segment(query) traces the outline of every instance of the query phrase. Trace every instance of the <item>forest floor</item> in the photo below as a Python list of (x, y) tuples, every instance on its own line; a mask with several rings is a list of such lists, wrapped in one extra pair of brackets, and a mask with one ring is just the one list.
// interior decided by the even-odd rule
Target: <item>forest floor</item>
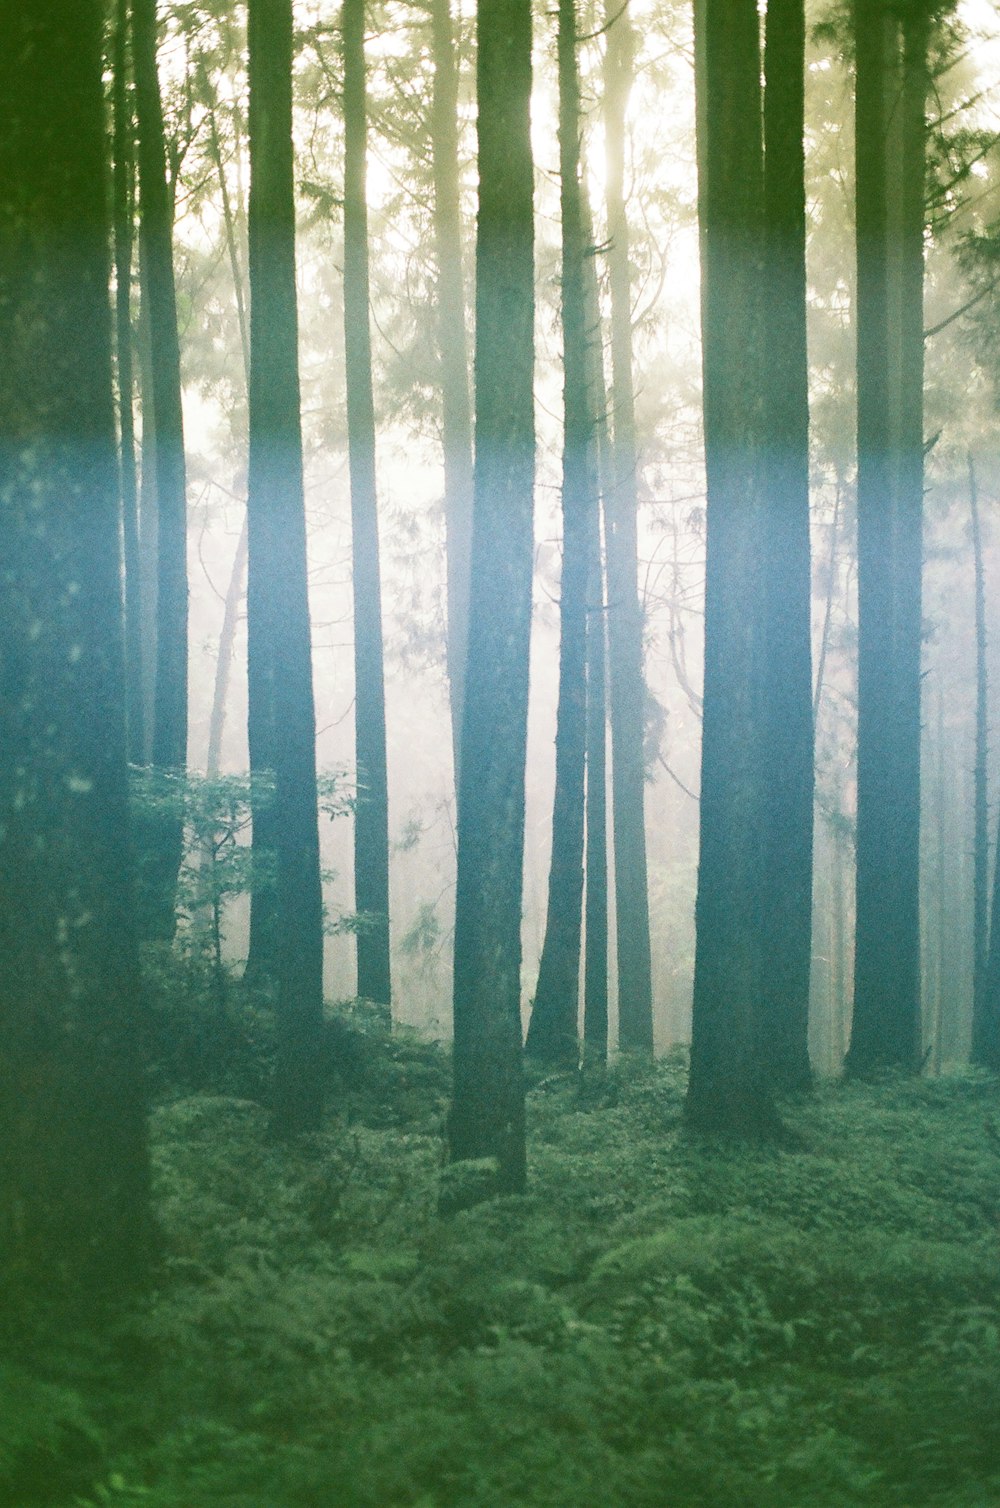
[(1000, 1109), (995, 1081), (969, 1077), (868, 1087), (828, 1085), (785, 1113), (795, 1141), (784, 1149), (699, 1144), (682, 1130), (683, 1061), (617, 1065), (599, 1085), (545, 1080), (530, 1091), (530, 1193), (443, 1218), (437, 1213), (449, 1066), (443, 1050), (363, 1026), (349, 1033), (354, 1064), (324, 1132), (290, 1151), (273, 1145), (260, 1104), (231, 1093), (166, 1089), (153, 1117), (156, 1207), (164, 1253), (152, 1295), (92, 1324), (36, 1323), (19, 1334), (0, 1367), (0, 1502), (7, 1508), (660, 1508), (932, 1508), (989, 1508), (1000, 1503)]

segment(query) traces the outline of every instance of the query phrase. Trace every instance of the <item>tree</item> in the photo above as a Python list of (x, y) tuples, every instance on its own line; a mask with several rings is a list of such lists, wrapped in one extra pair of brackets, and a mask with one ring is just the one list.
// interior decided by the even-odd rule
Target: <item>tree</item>
[(762, 961), (762, 997), (767, 1018), (764, 1046), (775, 1090), (803, 1089), (810, 1081), (808, 1026), (812, 923), (814, 764), (812, 689), (808, 362), (806, 335), (806, 220), (804, 151), (805, 8), (802, 0), (767, 0), (764, 55), (764, 200), (766, 239), (763, 269), (768, 323), (765, 346), (762, 472), (766, 501), (764, 547), (760, 565), (764, 573), (766, 745), (774, 754), (767, 784)]
[(131, 296), (134, 226), (133, 114), (128, 83), (128, 0), (117, 0), (112, 45), (113, 105), (113, 221), (115, 293), (115, 349), (117, 376), (120, 456), (119, 461), (122, 526), (128, 746), (130, 764), (142, 763), (144, 746), (144, 723), (142, 701), (142, 648), (141, 644), (138, 491), (133, 408), (134, 390)]
[(344, 317), (352, 534), (352, 572), (354, 603), (355, 743), (359, 790), (355, 819), (355, 904), (362, 921), (357, 933), (357, 994), (388, 1009), (390, 1001), (388, 806), (381, 592), (375, 457), (375, 428), (369, 310), (368, 223), (365, 179), (367, 124), (364, 42), (365, 0), (344, 0), (342, 13), (344, 81)]
[(534, 421), (533, 404), (533, 177), (530, 135), (531, 11), (528, 0), (496, 0), (478, 11), (478, 195), (475, 390), (476, 439), (471, 588), (477, 610), (470, 622), (461, 758), (454, 975), (454, 1086), (448, 1138), (452, 1160), (495, 1159), (494, 1190), (505, 1193), (522, 1191), (526, 1176), (520, 1008), (521, 918), (525, 763), (533, 553)]
[(858, 779), (855, 1000), (847, 1070), (859, 1076), (892, 1067), (916, 1072), (921, 1062), (919, 910), (920, 729), (923, 472), (923, 289), (928, 11), (921, 2), (896, 14), (884, 0), (856, 0), (854, 15), (856, 67), (855, 100), (856, 141), (858, 533)]
[(637, 452), (632, 361), (632, 321), (629, 231), (624, 192), (625, 116), (632, 79), (634, 36), (626, 7), (613, 0), (606, 0), (607, 45), (604, 83), (609, 277), (611, 306), (613, 485), (605, 494), (608, 601), (608, 672), (612, 751), (612, 812), (615, 861), (616, 927), (620, 1049), (651, 1053), (653, 1049), (651, 970), (645, 824), (645, 688), (643, 676), (643, 618), (637, 583)]
[(458, 136), (458, 65), (449, 0), (430, 0), (434, 69), (431, 109), (431, 140), (434, 187), (434, 233), (437, 268), (437, 306), (447, 554), (447, 651), (456, 789), (459, 782), (460, 743), (468, 631), (470, 555), (473, 484), (472, 422), (469, 389), (462, 250)]
[(763, 1049), (762, 912), (770, 898), (764, 893), (766, 816), (765, 677), (766, 636), (759, 568), (767, 540), (761, 471), (763, 310), (760, 270), (764, 245), (759, 23), (755, 0), (702, 0), (695, 12), (700, 224), (702, 243), (703, 397), (707, 486), (707, 539), (704, 700), (693, 1022), (687, 1115), (698, 1129), (756, 1134), (772, 1131), (776, 1117)]
[(34, 1277), (92, 1280), (111, 1290), (137, 1275), (148, 1252), (150, 1233), (144, 1093), (138, 1034), (141, 1017), (129, 856), (125, 747), (125, 689), (118, 535), (118, 482), (114, 427), (101, 30), (104, 10), (97, 0), (55, 0), (42, 8), (1, 0), (0, 78), (0, 429), (0, 929), (0, 1248), (5, 1269)]
[[(186, 485), (179, 343), (172, 249), (173, 210), (168, 182), (162, 106), (157, 69), (157, 0), (132, 0), (132, 30), (139, 175), (141, 286), (149, 330), (150, 391), (155, 438), (154, 451), (157, 531), (155, 686), (151, 748), (151, 764), (161, 771), (184, 771), (187, 759), (188, 598)], [(154, 937), (171, 938), (175, 929), (174, 895), (182, 850), (182, 817), (179, 812), (157, 820), (144, 836), (142, 872), (145, 894), (143, 926)]]
[(587, 703), (588, 589), (591, 583), (593, 534), (599, 510), (593, 438), (591, 374), (584, 260), (589, 248), (585, 243), (580, 174), (580, 121), (575, 0), (560, 0), (558, 34), (560, 187), (562, 227), (562, 306), (564, 397), (563, 483), (562, 488), (563, 554), (560, 584), (560, 647), (556, 747), (556, 775), (546, 929), (535, 998), (525, 1050), (542, 1063), (574, 1068), (579, 1064), (578, 1007), (583, 893)]
[(273, 775), (270, 816), (275, 855), (276, 989), (280, 1039), (274, 1095), (276, 1129), (284, 1135), (318, 1128), (322, 1107), (321, 1063), (323, 940), (312, 679), (298, 366), (292, 118), (292, 0), (251, 0), (248, 15), (250, 97), (249, 124), (251, 179), (249, 210), (250, 344), (248, 522), (248, 628), (252, 699), (266, 698), (263, 717), (255, 706), (250, 720), (271, 728), (268, 769)]
[(990, 950), (988, 875), (988, 685), (985, 583), (983, 548), (976, 469), (972, 451), (967, 456), (974, 572), (976, 659), (975, 753), (974, 772), (974, 830), (973, 941), (974, 972), (971, 1061), (987, 1067), (993, 1067), (997, 1058), (997, 1004), (989, 1000), (986, 989)]

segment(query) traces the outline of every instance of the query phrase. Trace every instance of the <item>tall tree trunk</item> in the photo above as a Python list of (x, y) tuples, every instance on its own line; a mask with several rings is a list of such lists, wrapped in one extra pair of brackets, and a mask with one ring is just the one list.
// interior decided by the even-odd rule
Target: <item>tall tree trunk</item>
[(987, 773), (988, 751), (988, 681), (984, 570), (977, 481), (974, 459), (971, 450), (967, 456), (974, 565), (976, 664), (975, 753), (974, 768), (974, 870), (973, 925), (974, 977), (972, 1028), (972, 1061), (983, 1064), (988, 1058), (990, 1029), (988, 1019), (984, 1012), (984, 986), (988, 952), (988, 788)]
[(323, 938), (315, 754), (315, 722), (312, 679), (298, 367), (292, 121), (292, 0), (250, 0), (248, 19), (250, 98), (249, 130), (251, 173), (249, 228), (251, 309), (250, 342), (248, 534), (251, 595), (247, 600), (250, 660), (260, 653), (271, 677), (268, 692), (272, 727), (280, 732), (271, 746), (276, 879), (278, 1055), (274, 1087), (275, 1128), (281, 1136), (318, 1128), (322, 1109), (321, 1047)]
[(152, 389), (151, 341), (148, 299), (144, 286), (140, 257), (140, 296), (137, 349), (139, 360), (139, 385), (142, 423), (140, 443), (139, 510), (139, 576), (140, 664), (143, 739), (141, 763), (147, 765), (151, 762), (156, 680), (157, 599), (157, 547), (156, 448), (155, 414)]
[(627, 10), (616, 0), (606, 0), (607, 44), (604, 87), (605, 102), (606, 179), (611, 307), (613, 489), (604, 496), (607, 539), (609, 686), (612, 744), (612, 808), (615, 860), (616, 921), (620, 1050), (653, 1052), (651, 967), (645, 826), (645, 689), (643, 677), (643, 618), (638, 593), (637, 544), (637, 454), (632, 363), (631, 289), (628, 224), (624, 196), (625, 116), (632, 80), (635, 40)]
[(882, 0), (856, 0), (857, 263), (859, 668), (858, 673), (858, 857), (854, 1023), (846, 1067), (859, 1076), (894, 1066), (916, 1072), (921, 1060), (919, 913), (919, 801), (921, 597), (923, 481), (923, 272), (925, 123), (927, 22), (909, 12), (902, 35)]
[[(219, 774), (228, 695), (238, 619), (245, 588), (248, 556), (248, 520), (245, 512), (225, 597), (210, 715), (206, 766), (209, 777)], [(219, 182), (227, 247), (236, 303), (245, 386), (249, 394), (250, 374), (249, 334), (243, 273), (240, 263), (236, 220), (229, 191), (214, 107), (209, 108), (211, 150)]]
[(120, 502), (122, 519), (127, 745), (130, 764), (142, 763), (144, 744), (142, 689), (142, 654), (138, 493), (133, 404), (134, 392), (131, 292), (133, 251), (134, 169), (132, 158), (133, 121), (128, 84), (128, 0), (117, 0), (114, 27), (112, 68), (113, 82), (113, 235), (115, 283), (115, 347), (118, 393)]
[(560, 647), (556, 745), (556, 774), (546, 928), (537, 989), (525, 1048), (532, 1057), (550, 1065), (576, 1068), (579, 1060), (578, 1013), (584, 862), (585, 774), (587, 736), (587, 630), (592, 538), (598, 513), (598, 491), (594, 453), (590, 358), (584, 270), (586, 247), (581, 200), (579, 82), (577, 68), (576, 0), (559, 0), (559, 134), (562, 234), (562, 301), (564, 396), (563, 484), (562, 489), (563, 553), (560, 589)]
[(762, 994), (767, 1021), (764, 1042), (775, 1090), (798, 1090), (809, 1084), (808, 1018), (811, 953), (814, 768), (812, 688), (808, 365), (806, 331), (806, 219), (804, 163), (805, 0), (768, 0), (765, 37), (764, 186), (766, 237), (764, 276), (768, 318), (764, 378), (766, 393), (762, 484), (766, 493), (765, 544), (760, 568), (765, 572), (767, 739), (773, 758), (768, 788), (767, 835), (763, 882), (765, 892)]
[(389, 914), (388, 803), (381, 593), (375, 459), (375, 428), (369, 312), (369, 271), (366, 185), (367, 117), (364, 45), (365, 0), (344, 0), (342, 16), (343, 32), (345, 150), (344, 231), (344, 314), (353, 565), (356, 757), (359, 791), (355, 817), (355, 904), (364, 921), (357, 934), (357, 995), (388, 1009), (391, 1000)]
[(707, 538), (704, 701), (692, 1045), (687, 1115), (698, 1129), (757, 1134), (774, 1128), (771, 1077), (762, 1038), (767, 1029), (761, 992), (766, 820), (766, 620), (759, 569), (766, 545), (759, 462), (763, 333), (760, 268), (764, 242), (759, 23), (755, 0), (701, 0), (695, 14), (699, 142), (699, 214), (702, 236), (703, 395), (707, 484)]
[(586, 1067), (606, 1065), (608, 1050), (608, 896), (606, 784), (607, 776), (606, 625), (604, 598), (604, 577), (599, 516), (595, 511), (590, 528), (586, 639), (587, 657), (586, 809), (584, 1009), (584, 1059)]
[(608, 917), (607, 746), (607, 624), (604, 552), (602, 546), (602, 502), (609, 492), (610, 461), (607, 425), (607, 400), (598, 279), (592, 217), (583, 163), (580, 189), (584, 256), (584, 307), (586, 323), (591, 450), (597, 482), (597, 503), (589, 520), (587, 606), (587, 677), (584, 1017), (584, 1066), (606, 1066), (608, 1054), (609, 940)]
[(434, 76), (431, 112), (431, 140), (434, 181), (434, 230), (437, 267), (437, 307), (441, 392), (447, 558), (447, 652), (456, 792), (459, 782), (461, 723), (467, 653), (473, 485), (472, 421), (469, 386), (462, 249), (458, 133), (458, 93), (459, 75), (450, 0), (431, 0)]
[[(149, 319), (151, 390), (155, 427), (155, 462), (157, 513), (157, 608), (156, 667), (151, 762), (159, 771), (184, 772), (187, 758), (188, 607), (185, 467), (179, 346), (172, 251), (172, 203), (167, 181), (164, 129), (157, 66), (157, 21), (155, 0), (132, 0), (133, 48), (138, 144), (142, 288)], [(152, 937), (171, 938), (175, 927), (175, 891), (182, 850), (183, 819), (180, 812), (153, 822), (148, 834), (148, 850), (143, 854), (146, 901), (143, 925)]]
[(448, 1126), (451, 1159), (496, 1159), (495, 1191), (516, 1193), (525, 1187), (526, 1167), (520, 1009), (521, 919), (529, 648), (532, 598), (534, 449), (533, 376), (534, 357), (533, 176), (530, 134), (531, 10), (529, 0), (496, 0), (478, 12), (478, 123), (479, 205), (477, 232), (476, 352), (475, 367), (476, 456), (470, 597), (477, 609), (470, 621), (459, 796), (454, 995), (454, 1091)]
[(102, 49), (103, 7), (95, 0), (55, 0), (38, 7), (0, 0), (0, 368), (0, 747), (0, 1261), (7, 1280), (95, 1282), (111, 1294), (139, 1274), (151, 1235), (143, 1073), (138, 1046), (140, 1007), (127, 811), (125, 693), (111, 338)]

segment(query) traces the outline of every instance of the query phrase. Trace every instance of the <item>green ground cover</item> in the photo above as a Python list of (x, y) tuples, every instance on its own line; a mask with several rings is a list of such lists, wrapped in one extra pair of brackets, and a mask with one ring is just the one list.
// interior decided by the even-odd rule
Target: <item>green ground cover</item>
[(340, 1029), (353, 1065), (323, 1134), (290, 1151), (273, 1145), (259, 1104), (212, 1087), (166, 1089), (152, 1121), (163, 1258), (151, 1296), (113, 1315), (73, 1325), (42, 1304), (44, 1320), (12, 1327), (0, 1373), (0, 1504), (21, 1508), (609, 1508), (937, 1508), (987, 1508), (1000, 1503), (1000, 1107), (995, 1083), (983, 1078), (824, 1088), (789, 1111), (786, 1147), (709, 1146), (689, 1139), (681, 1125), (683, 1062), (674, 1058), (649, 1071), (619, 1064), (600, 1084), (545, 1080), (530, 1092), (531, 1193), (442, 1218), (438, 1213), (449, 1067), (443, 1051), (368, 1029)]

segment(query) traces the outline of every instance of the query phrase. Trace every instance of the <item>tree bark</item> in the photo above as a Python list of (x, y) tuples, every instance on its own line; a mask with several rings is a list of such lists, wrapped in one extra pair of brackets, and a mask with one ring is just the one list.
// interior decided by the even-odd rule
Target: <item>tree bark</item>
[(651, 965), (644, 805), (645, 791), (645, 687), (643, 677), (643, 617), (637, 582), (637, 453), (632, 362), (631, 285), (628, 226), (624, 192), (625, 116), (631, 86), (635, 41), (628, 13), (617, 0), (606, 0), (607, 43), (605, 74), (606, 189), (609, 243), (608, 256), (611, 302), (613, 488), (604, 496), (607, 539), (609, 690), (612, 743), (612, 808), (615, 862), (616, 923), (620, 1050), (651, 1053), (653, 1049)]
[[(187, 757), (188, 606), (185, 466), (179, 346), (172, 251), (173, 212), (167, 179), (164, 128), (157, 68), (156, 0), (131, 0), (140, 195), (140, 241), (143, 296), (147, 305), (150, 346), (151, 395), (155, 426), (155, 465), (157, 512), (157, 609), (156, 662), (151, 763), (159, 771), (184, 773)], [(183, 820), (179, 812), (150, 823), (143, 866), (145, 897), (143, 925), (149, 935), (169, 940), (175, 928), (175, 891), (182, 850)]]
[(318, 1129), (322, 1111), (321, 1063), (323, 938), (315, 754), (315, 722), (312, 679), (298, 367), (292, 121), (292, 0), (250, 0), (248, 19), (250, 98), (249, 126), (251, 179), (249, 212), (250, 348), (248, 523), (249, 565), (248, 625), (249, 653), (259, 669), (250, 693), (259, 695), (261, 662), (269, 674), (268, 709), (276, 735), (270, 749), (273, 790), (270, 800), (276, 862), (275, 917), (278, 931), (276, 993), (280, 1042), (273, 1089), (275, 1130), (282, 1136)]
[(151, 1231), (143, 1074), (138, 1045), (141, 1013), (130, 865), (126, 765), (125, 691), (109, 286), (109, 218), (102, 67), (102, 6), (95, 0), (57, 0), (40, 7), (0, 0), (0, 349), (0, 645), (0, 1263), (9, 1281), (94, 1283), (111, 1295), (139, 1274), (149, 1251)]
[(580, 118), (575, 0), (559, 0), (559, 135), (562, 232), (562, 299), (564, 402), (563, 484), (562, 489), (563, 553), (560, 587), (560, 647), (556, 745), (556, 775), (546, 929), (535, 998), (525, 1050), (542, 1063), (569, 1068), (579, 1066), (578, 1011), (584, 869), (585, 786), (587, 734), (587, 650), (588, 596), (593, 528), (598, 515), (598, 489), (594, 460), (590, 378), (591, 371), (584, 277), (585, 244), (580, 181)]
[(475, 392), (476, 443), (471, 592), (477, 610), (470, 621), (459, 800), (454, 993), (454, 1091), (448, 1126), (451, 1160), (494, 1159), (496, 1172), (489, 1186), (500, 1194), (522, 1191), (526, 1174), (520, 1008), (521, 918), (529, 648), (532, 598), (534, 449), (533, 376), (534, 355), (533, 176), (530, 135), (531, 11), (528, 0), (496, 0), (478, 11), (478, 195)]
[(692, 1047), (687, 1116), (698, 1130), (755, 1135), (775, 1130), (771, 1075), (766, 1060), (761, 958), (767, 821), (766, 672), (767, 625), (759, 565), (764, 556), (766, 533), (760, 469), (763, 316), (761, 266), (764, 245), (759, 22), (754, 0), (701, 0), (695, 15), (699, 142), (699, 216), (702, 238), (703, 395), (707, 486), (707, 536), (704, 701)]
[(923, 482), (923, 272), (925, 123), (927, 22), (909, 11), (902, 35), (882, 0), (856, 0), (858, 515), (859, 656), (858, 667), (858, 845), (854, 1022), (846, 1066), (850, 1074), (867, 1075), (892, 1067), (915, 1073), (921, 1062), (919, 891), (919, 815), (921, 594)]
[(767, 1020), (764, 1042), (775, 1090), (801, 1090), (810, 1084), (808, 1034), (812, 923), (814, 752), (812, 693), (808, 363), (806, 331), (806, 215), (804, 165), (805, 10), (803, 0), (767, 0), (764, 63), (764, 188), (766, 241), (763, 273), (768, 324), (764, 355), (765, 421), (762, 482), (766, 500), (764, 550), (760, 566), (765, 575), (766, 741), (773, 755), (767, 790), (767, 840), (763, 885), (765, 890), (762, 994)]
[(470, 404), (461, 229), (461, 213), (458, 145), (458, 68), (450, 0), (431, 0), (434, 77), (431, 110), (431, 140), (434, 183), (434, 231), (437, 266), (437, 309), (441, 391), (447, 564), (447, 654), (456, 792), (459, 784), (461, 725), (467, 651), (473, 484), (472, 418)]
[(143, 761), (144, 733), (142, 686), (141, 581), (139, 538), (138, 491), (133, 404), (134, 384), (131, 291), (134, 234), (133, 225), (134, 208), (133, 119), (128, 82), (128, 0), (117, 0), (113, 36), (113, 237), (115, 285), (115, 348), (118, 392), (120, 505), (122, 525), (128, 762), (138, 765)]
[(357, 934), (357, 993), (388, 1010), (391, 998), (389, 916), (388, 805), (382, 622), (369, 303), (368, 227), (366, 189), (367, 118), (364, 43), (365, 0), (343, 0), (343, 34), (345, 153), (344, 228), (344, 306), (348, 439), (351, 495), (354, 628), (356, 759), (359, 789), (355, 818), (355, 905), (363, 920)]
[(984, 568), (976, 470), (971, 450), (967, 456), (974, 567), (974, 589), (976, 656), (975, 756), (974, 765), (974, 839), (973, 936), (974, 980), (972, 1026), (972, 1061), (981, 1064), (989, 1063), (991, 1026), (985, 1010), (984, 988), (989, 946), (988, 910), (988, 682)]

